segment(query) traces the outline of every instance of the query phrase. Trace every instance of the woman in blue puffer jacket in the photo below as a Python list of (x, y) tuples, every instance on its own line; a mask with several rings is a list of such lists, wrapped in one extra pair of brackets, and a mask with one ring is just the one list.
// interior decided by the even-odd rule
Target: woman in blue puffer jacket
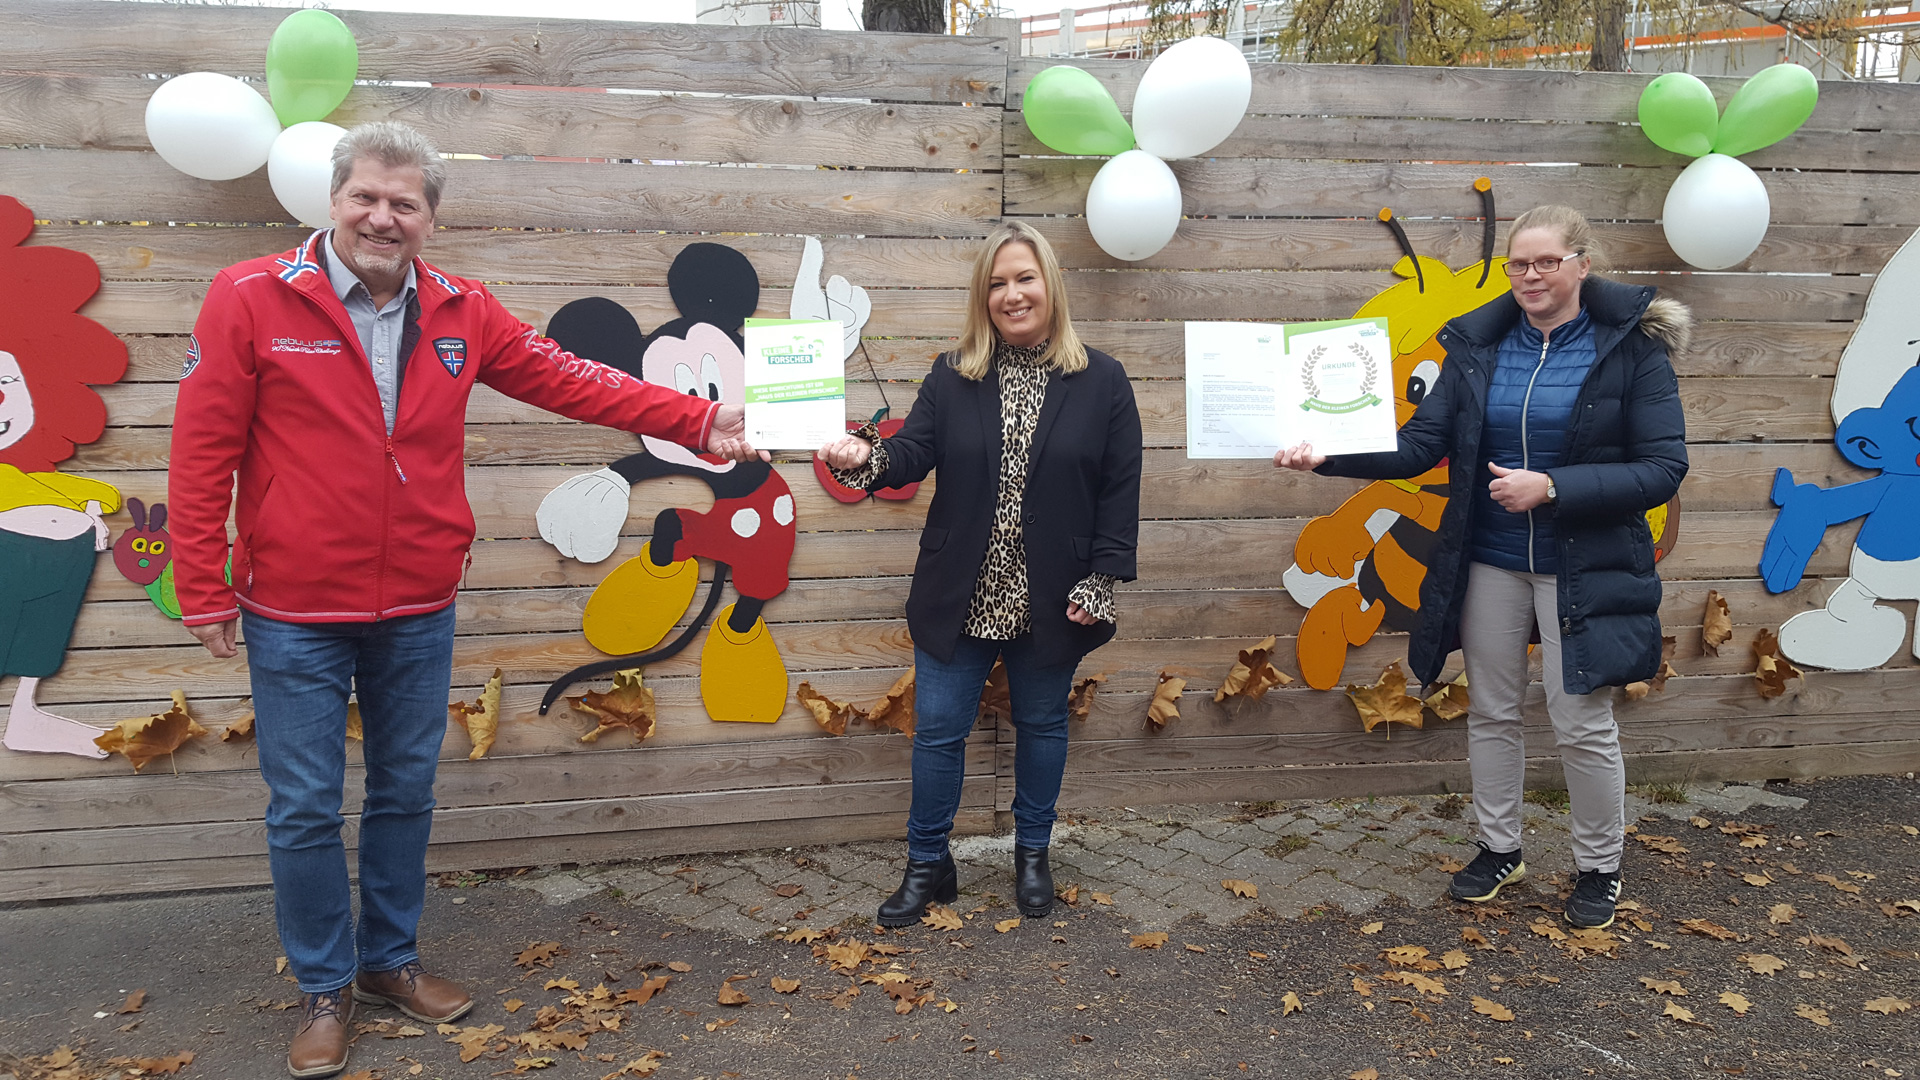
[(1521, 706), (1528, 686), (1527, 645), (1536, 634), (1542, 647), (1547, 705), (1566, 774), (1578, 879), (1565, 907), (1568, 921), (1578, 927), (1610, 926), (1620, 891), (1625, 775), (1612, 708), (1612, 687), (1653, 677), (1661, 663), (1660, 584), (1645, 513), (1673, 498), (1688, 468), (1683, 414), (1670, 357), (1685, 351), (1692, 323), (1687, 309), (1653, 290), (1588, 276), (1598, 252), (1587, 219), (1569, 206), (1542, 206), (1520, 215), (1509, 234), (1506, 270), (1513, 291), (1449, 323), (1439, 336), (1448, 356), (1434, 388), (1402, 428), (1395, 452), (1325, 457), (1304, 443), (1275, 454), (1275, 466), (1374, 480), (1413, 477), (1449, 458), (1450, 492), (1421, 591), (1420, 624), (1409, 645), (1409, 663), (1420, 680), (1435, 682), (1450, 651), (1463, 649), (1470, 692), (1468, 747), (1481, 854), (1451, 882), (1454, 899), (1485, 902), (1525, 873), (1520, 839), (1524, 768)]

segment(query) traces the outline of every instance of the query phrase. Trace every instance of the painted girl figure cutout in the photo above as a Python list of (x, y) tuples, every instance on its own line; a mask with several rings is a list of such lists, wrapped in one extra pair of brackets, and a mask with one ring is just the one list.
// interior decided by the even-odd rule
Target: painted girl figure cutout
[(11, 750), (105, 758), (94, 742), (100, 729), (46, 712), (36, 703), (40, 682), (60, 669), (98, 552), (108, 549), (108, 531), (103, 516), (120, 509), (120, 492), (105, 482), (54, 472), (57, 463), (72, 455), (76, 444), (96, 440), (105, 427), (106, 407), (88, 385), (114, 382), (124, 373), (128, 359), (124, 345), (107, 329), (75, 312), (99, 287), (99, 270), (84, 253), (52, 247), (20, 248), (32, 227), (32, 213), (17, 201), (0, 195), (0, 291), (12, 301), (0, 313), (0, 677), (18, 676), (2, 743)]

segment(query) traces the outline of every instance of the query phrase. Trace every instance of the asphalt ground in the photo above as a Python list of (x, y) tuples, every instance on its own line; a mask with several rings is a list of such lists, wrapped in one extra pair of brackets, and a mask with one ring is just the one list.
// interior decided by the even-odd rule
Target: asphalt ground
[[(421, 948), (431, 968), (468, 984), (479, 1004), (447, 1032), (365, 1006), (347, 1077), (473, 1078), (525, 1074), (551, 1078), (1140, 1077), (1920, 1077), (1920, 783), (1880, 776), (1770, 785), (1808, 803), (1642, 819), (1628, 845), (1623, 917), (1609, 932), (1579, 936), (1561, 922), (1552, 866), (1489, 905), (1411, 904), (1396, 895), (1357, 913), (1326, 903), (1288, 912), (1246, 897), (1246, 912), (1230, 921), (1147, 921), (1082, 890), (1046, 920), (1017, 920), (1004, 872), (975, 874), (955, 907), (956, 930), (923, 925), (889, 933), (853, 917), (825, 926), (809, 897), (766, 896), (783, 921), (758, 936), (693, 927), (611, 887), (573, 898), (525, 885), (551, 875), (542, 870), (442, 876), (430, 891)], [(282, 1076), (298, 990), (278, 967), (270, 892), (256, 889), (0, 908), (0, 1078), (79, 1080), (150, 1075), (256, 1080)], [(1241, 825), (1329, 804), (1224, 808)], [(834, 863), (835, 847), (761, 854), (806, 867)], [(686, 859), (688, 890), (720, 856)], [(1551, 797), (1533, 810), (1552, 828)]]

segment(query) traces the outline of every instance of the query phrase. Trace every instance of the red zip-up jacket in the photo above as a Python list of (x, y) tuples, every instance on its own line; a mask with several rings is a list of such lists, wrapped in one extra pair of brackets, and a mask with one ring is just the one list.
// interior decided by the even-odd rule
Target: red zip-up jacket
[[(403, 373), (393, 433), (389, 436), (368, 359), (320, 261), (325, 230), (292, 251), (230, 266), (214, 279), (200, 313), (180, 381), (172, 438), (168, 503), (177, 593), (188, 626), (234, 619), (240, 606), (268, 617), (297, 622), (365, 622), (438, 610), (454, 600), (476, 530), (464, 488), (463, 452), (467, 401), (476, 379), (509, 396), (569, 417), (701, 448), (707, 441), (717, 403), (681, 394), (565, 351), (507, 312), (479, 283), (451, 277), (416, 258), (417, 294), (402, 341)], [(223, 575), (236, 470), (238, 489), (231, 586)]]

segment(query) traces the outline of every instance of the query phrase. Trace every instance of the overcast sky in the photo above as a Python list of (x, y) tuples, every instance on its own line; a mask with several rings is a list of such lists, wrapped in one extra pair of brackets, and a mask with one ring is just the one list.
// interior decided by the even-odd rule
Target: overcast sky
[[(610, 19), (662, 22), (692, 22), (695, 0), (329, 0), (324, 5), (299, 3), (295, 0), (250, 0), (268, 7), (324, 6), (334, 10), (374, 10), (514, 16), (538, 15), (560, 18)], [(821, 0), (823, 26), (832, 29), (858, 29), (861, 0)], [(1000, 0), (1001, 5), (1023, 15), (1056, 12), (1064, 5), (1058, 0)]]

